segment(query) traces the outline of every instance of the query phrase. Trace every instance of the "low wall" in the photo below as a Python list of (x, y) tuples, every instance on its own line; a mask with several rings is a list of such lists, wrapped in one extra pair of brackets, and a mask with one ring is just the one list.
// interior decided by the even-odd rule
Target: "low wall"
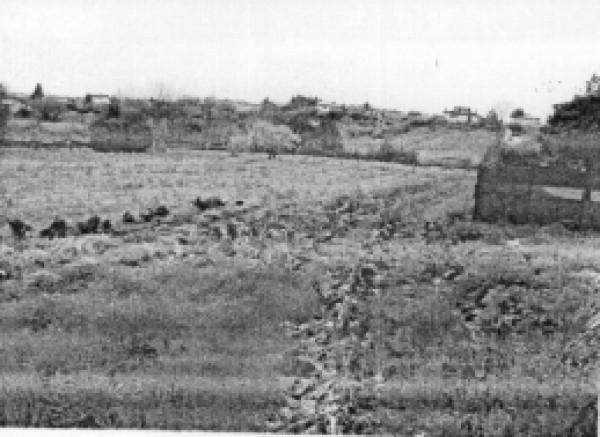
[[(518, 224), (529, 223), (548, 224), (556, 222), (576, 222), (580, 227), (600, 229), (600, 174), (587, 174), (564, 165), (551, 167), (507, 165), (490, 166), (483, 165), (479, 167), (475, 195), (475, 218), (484, 221), (505, 221)], [(585, 200), (586, 189), (590, 196)]]

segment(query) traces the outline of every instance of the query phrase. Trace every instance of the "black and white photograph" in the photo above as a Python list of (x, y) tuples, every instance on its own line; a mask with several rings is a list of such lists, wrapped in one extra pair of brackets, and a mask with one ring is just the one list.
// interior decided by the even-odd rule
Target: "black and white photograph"
[(189, 432), (266, 435), (392, 435), (412, 437), (600, 437), (600, 1), (585, 0), (0, 0), (0, 433), (109, 432), (113, 435)]

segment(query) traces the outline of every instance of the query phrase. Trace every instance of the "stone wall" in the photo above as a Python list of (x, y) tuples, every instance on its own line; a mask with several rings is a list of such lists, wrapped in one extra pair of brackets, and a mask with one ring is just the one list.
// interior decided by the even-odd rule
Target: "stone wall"
[(569, 166), (565, 163), (545, 167), (542, 162), (527, 165), (503, 162), (499, 161), (492, 165), (488, 162), (481, 165), (478, 171), (477, 184), (475, 190), (475, 218), (484, 221), (505, 221), (518, 224), (529, 223), (547, 224), (557, 222), (563, 222), (586, 228), (600, 228), (600, 174), (590, 174)]

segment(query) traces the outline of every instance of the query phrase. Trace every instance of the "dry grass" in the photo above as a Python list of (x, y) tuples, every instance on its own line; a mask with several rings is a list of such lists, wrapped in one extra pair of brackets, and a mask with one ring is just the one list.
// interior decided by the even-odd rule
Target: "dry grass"
[[(383, 223), (393, 223), (399, 234), (373, 250), (393, 265), (394, 283), (384, 297), (384, 307), (407, 331), (391, 331), (388, 341), (406, 354), (389, 360), (396, 369), (383, 403), (390, 432), (406, 433), (409, 422), (418, 424), (415, 429), (456, 429), (467, 415), (477, 415), (492, 430), (499, 414), (504, 423), (524, 423), (533, 411), (538, 419), (528, 428), (534, 436), (566, 423), (576, 414), (579, 399), (587, 398), (585, 375), (562, 367), (557, 359), (563, 343), (576, 335), (593, 305), (599, 238), (556, 233), (549, 228), (473, 224), (468, 221), (475, 175), (469, 171), (286, 155), (270, 161), (256, 154), (231, 157), (228, 153), (172, 151), (159, 155), (99, 154), (84, 150), (13, 150), (2, 150), (0, 194), (6, 217), (20, 217), (40, 228), (56, 214), (75, 221), (93, 213), (118, 219), (124, 210), (136, 212), (159, 203), (167, 204), (184, 222), (131, 228), (125, 236), (81, 236), (48, 242), (35, 237), (18, 244), (5, 236), (0, 247), (0, 270), (19, 264), (24, 278), (0, 282), (0, 348), (5, 359), (0, 361), (0, 422), (10, 425), (68, 425), (69, 410), (106, 417), (107, 411), (119, 412), (112, 426), (245, 430), (264, 430), (264, 418), (280, 404), (280, 387), (298, 370), (288, 353), (295, 345), (283, 335), (283, 320), (307, 321), (318, 307), (311, 286), (326, 266), (352, 263), (364, 255), (363, 241)], [(548, 337), (534, 330), (526, 336), (499, 339), (485, 332), (488, 350), (472, 343), (454, 304), (479, 284), (521, 293), (527, 305), (540, 306), (559, 325), (558, 334)], [(188, 204), (194, 197), (212, 195), (257, 204), (259, 214), (272, 214), (273, 220), (297, 231), (291, 241), (274, 237), (220, 242), (200, 234), (202, 217)], [(448, 237), (427, 244), (420, 235), (424, 220), (443, 220), (449, 212), (463, 212), (468, 218), (446, 228), (456, 234), (477, 227), (476, 240), (452, 244)], [(315, 235), (341, 218), (323, 210), (332, 199), (343, 194), (357, 200), (372, 212), (349, 215), (340, 233), (317, 245)], [(443, 280), (444, 272), (458, 264), (466, 272), (455, 280)], [(486, 360), (488, 375), (478, 381), (471, 373)], [(146, 259), (132, 266), (119, 260), (125, 255)], [(293, 257), (306, 259), (299, 269), (290, 268)], [(55, 417), (50, 412), (58, 404), (66, 411)], [(475, 406), (483, 402), (491, 411), (479, 411)], [(185, 236), (188, 243), (177, 243), (176, 236)], [(580, 306), (586, 310), (575, 314), (572, 308)]]
[(393, 149), (405, 152), (415, 152), (417, 156), (417, 162), (421, 165), (436, 165), (468, 168), (477, 166), (482, 161), (485, 151), (497, 141), (495, 133), (485, 130), (473, 130), (467, 131), (455, 129), (446, 129), (442, 128), (433, 130), (426, 128), (411, 129), (408, 133), (392, 138), (390, 142)]
[(60, 143), (69, 140), (85, 143), (89, 143), (90, 139), (90, 133), (86, 124), (78, 122), (39, 122), (35, 120), (25, 119), (13, 119), (8, 121), (5, 141), (52, 143)]
[(0, 188), (0, 199), (3, 217), (19, 217), (36, 225), (48, 223), (56, 214), (75, 220), (94, 213), (116, 219), (126, 210), (134, 212), (162, 203), (176, 211), (187, 211), (190, 202), (198, 196), (216, 195), (226, 200), (243, 200), (248, 204), (272, 205), (290, 202), (321, 201), (342, 194), (416, 183), (435, 177), (441, 173), (430, 169), (409, 169), (399, 165), (383, 165), (373, 162), (360, 162), (305, 156), (281, 156), (273, 161), (266, 160), (262, 155), (248, 154), (232, 157), (226, 152), (188, 151), (175, 151), (160, 155), (140, 154), (100, 154), (84, 149), (70, 150), (36, 150), (8, 149), (2, 151), (0, 166), (3, 181), (11, 181)]
[[(401, 185), (418, 187), (421, 193), (445, 175), (456, 180), (464, 175), (396, 165), (301, 156), (283, 156), (271, 161), (257, 154), (231, 157), (228, 153), (173, 151), (158, 155), (100, 154), (85, 150), (30, 150), (6, 149), (2, 157), (4, 218), (21, 217), (39, 230), (57, 214), (72, 222), (94, 213), (118, 221), (124, 210), (135, 212), (162, 202), (183, 219), (184, 224), (129, 228), (130, 236), (81, 236), (49, 241), (34, 237), (16, 245), (5, 226), (0, 255), (1, 268), (18, 266), (23, 278), (3, 282), (0, 345), (7, 358), (0, 365), (10, 400), (39, 393), (41, 383), (47, 395), (63, 390), (47, 381), (72, 378), (72, 400), (82, 396), (93, 405), (113, 392), (97, 381), (109, 379), (123, 386), (124, 397), (131, 395), (127, 381), (135, 380), (187, 381), (194, 378), (217, 379), (227, 385), (244, 378), (276, 380), (295, 371), (293, 360), (285, 353), (293, 347), (279, 326), (284, 321), (309, 319), (316, 309), (310, 283), (319, 277), (320, 265), (332, 262), (337, 247), (339, 263), (349, 258), (354, 246), (358, 255), (361, 244), (324, 244), (318, 255), (309, 239), (301, 238), (295, 242), (240, 239), (229, 245), (238, 253), (232, 258), (221, 253), (227, 245), (199, 235), (198, 214), (188, 203), (197, 196), (216, 195), (230, 201), (239, 199), (258, 206), (261, 211), (285, 215), (287, 221), (309, 222), (328, 200), (343, 194), (360, 197)], [(256, 404), (259, 412), (274, 405), (272, 389), (249, 390), (243, 425), (231, 419), (230, 412), (240, 407), (234, 396), (212, 386), (201, 390), (203, 394), (218, 391), (224, 400), (216, 403), (215, 422), (200, 422), (196, 419), (174, 420), (184, 410), (168, 408), (174, 426), (255, 429), (248, 421)], [(286, 267), (291, 250), (305, 253), (314, 260), (303, 271), (295, 272)], [(149, 392), (144, 414), (150, 415), (164, 399)], [(23, 424), (25, 419), (9, 408), (5, 413), (16, 415), (11, 423)], [(125, 426), (141, 426), (129, 415), (123, 422)], [(187, 245), (178, 244), (175, 235), (186, 235)], [(190, 407), (197, 414), (210, 407), (202, 406)], [(124, 266), (123, 257), (141, 260)], [(119, 410), (132, 412), (120, 402)]]
[(405, 133), (386, 138), (374, 138), (369, 135), (356, 136), (352, 137), (345, 136), (343, 140), (345, 154), (354, 155), (395, 162), (402, 162), (424, 166), (439, 166), (449, 168), (475, 168), (482, 160), (487, 149), (496, 143), (496, 134), (483, 129), (471, 130), (451, 129), (443, 127), (421, 127), (412, 129)]

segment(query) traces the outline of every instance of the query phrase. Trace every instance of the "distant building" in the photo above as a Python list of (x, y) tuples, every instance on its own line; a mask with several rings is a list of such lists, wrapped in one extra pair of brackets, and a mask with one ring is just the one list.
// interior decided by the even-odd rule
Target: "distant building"
[(444, 110), (443, 115), (446, 120), (451, 123), (464, 124), (470, 124), (475, 121), (480, 122), (481, 118), (476, 112), (472, 111), (469, 107), (461, 106), (456, 106), (450, 110)]
[(599, 76), (594, 73), (589, 81), (586, 82), (586, 95), (600, 95), (600, 76)]
[(527, 114), (526, 113), (523, 117), (513, 118), (509, 118), (509, 123), (517, 123), (524, 126), (534, 127), (539, 127), (541, 126), (541, 122), (540, 118)]
[(52, 95), (50, 96), (46, 96), (48, 100), (49, 99), (50, 99), (57, 104), (66, 106), (74, 101), (74, 99), (69, 97)]
[(106, 104), (106, 105), (110, 104), (110, 96), (106, 95), (101, 95), (87, 94), (85, 97), (84, 102), (90, 104), (96, 104), (101, 105)]
[(536, 128), (541, 126), (540, 118), (534, 116), (530, 114), (524, 112), (521, 108), (516, 108), (511, 114), (508, 121), (509, 124), (517, 124), (526, 127)]
[(84, 99), (85, 106), (94, 111), (99, 111), (108, 110), (108, 106), (110, 105), (110, 96), (106, 95), (98, 94), (87, 94)]
[(536, 135), (538, 134), (541, 126), (540, 118), (534, 116), (523, 112), (516, 114), (514, 110), (512, 116), (508, 119), (508, 123), (506, 124), (504, 140), (507, 143), (517, 144), (522, 142), (525, 140), (535, 140)]
[(309, 97), (301, 95), (296, 95), (291, 98), (289, 103), (286, 105), (286, 109), (297, 109), (305, 107), (316, 107), (320, 103), (320, 99), (317, 97)]

